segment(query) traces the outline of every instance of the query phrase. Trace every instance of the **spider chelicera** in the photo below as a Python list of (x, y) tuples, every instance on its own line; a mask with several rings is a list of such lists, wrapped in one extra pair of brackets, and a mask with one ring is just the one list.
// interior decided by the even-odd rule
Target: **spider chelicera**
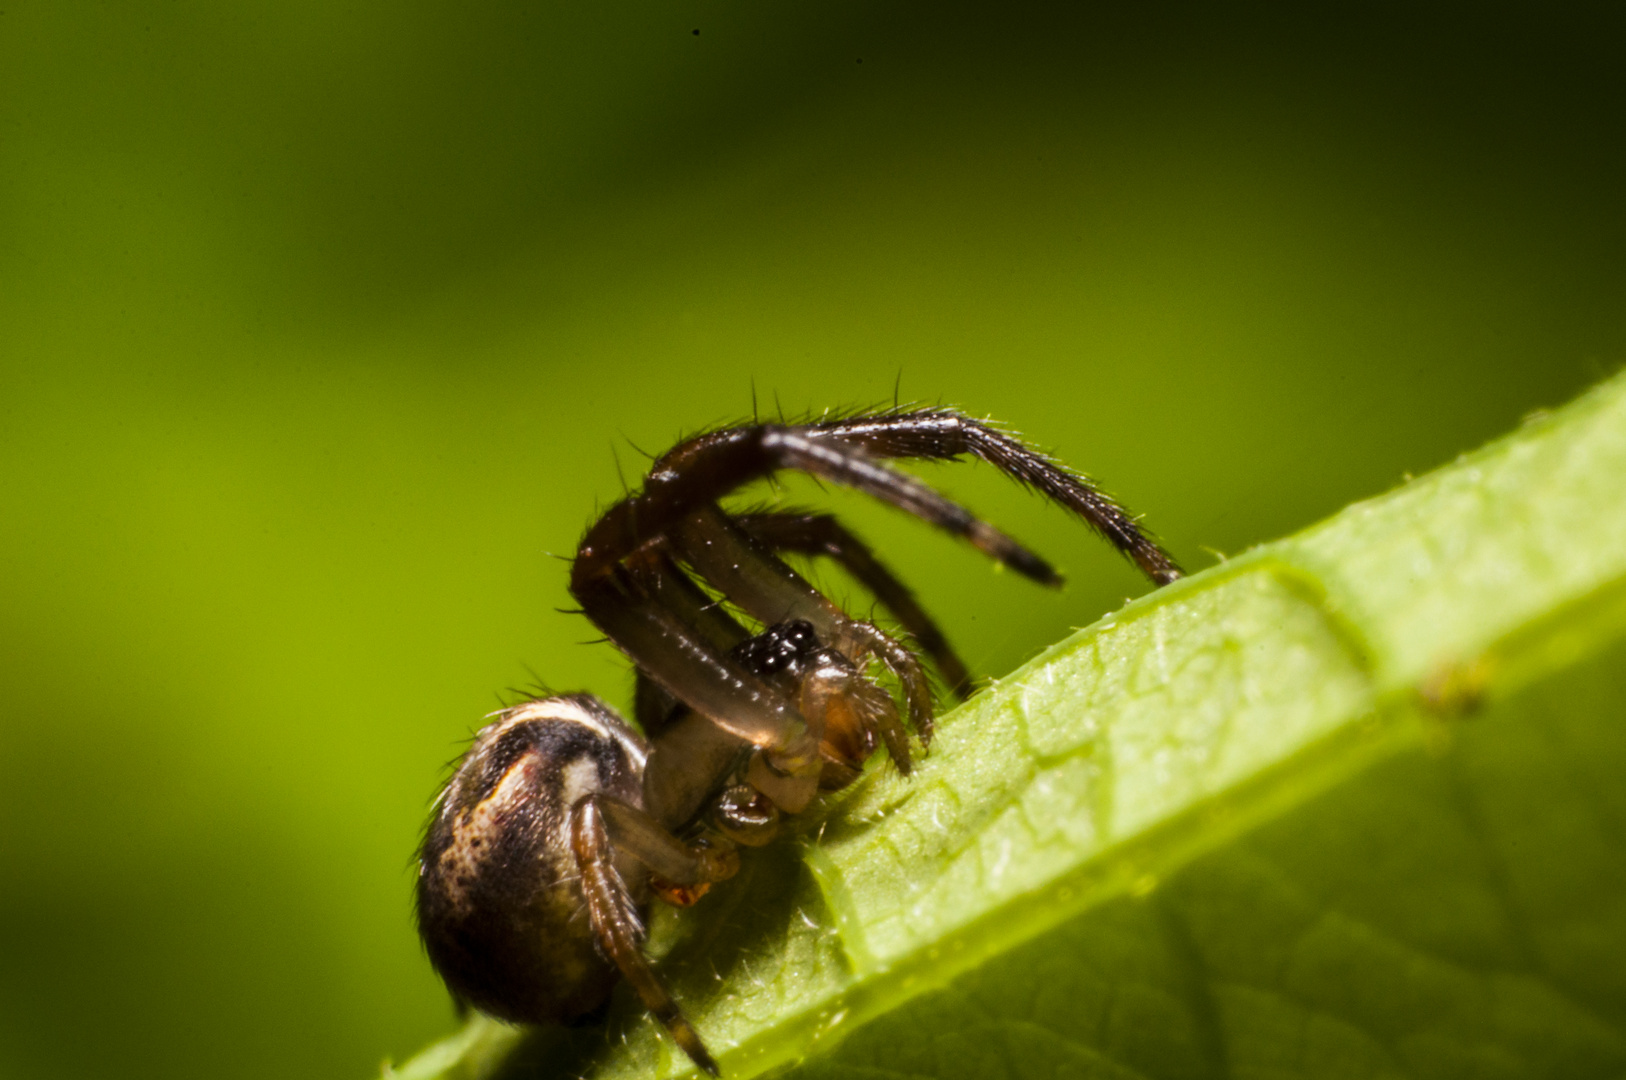
[[(600, 1008), (618, 977), (625, 977), (694, 1063), (716, 1076), (717, 1065), (643, 954), (644, 915), (652, 898), (685, 905), (738, 870), (738, 847), (768, 843), (785, 816), (802, 812), (818, 792), (851, 784), (879, 745), (902, 774), (912, 771), (911, 727), (923, 746), (930, 741), (935, 703), (917, 648), (960, 698), (972, 689), (967, 669), (908, 589), (835, 517), (805, 512), (729, 513), (717, 501), (748, 482), (788, 468), (863, 491), (967, 540), (982, 552), (1042, 585), (1059, 586), (1062, 579), (1045, 561), (926, 484), (883, 463), (887, 458), (980, 458), (1076, 514), (1161, 586), (1178, 578), (1181, 570), (1136, 520), (1082, 477), (1009, 434), (945, 408), (860, 414), (805, 424), (757, 424), (719, 430), (682, 442), (655, 461), (641, 491), (614, 504), (589, 528), (572, 563), (570, 587), (583, 612), (636, 665), (636, 729), (588, 693), (537, 698), (501, 711), (478, 734), (439, 798), (419, 855), (418, 925), (430, 958), (456, 1000), (504, 1020), (540, 1024), (580, 1018)], [(778, 558), (784, 552), (832, 558), (875, 595), (914, 640), (902, 641), (839, 608)], [(870, 676), (876, 665), (895, 680), (902, 702)]]

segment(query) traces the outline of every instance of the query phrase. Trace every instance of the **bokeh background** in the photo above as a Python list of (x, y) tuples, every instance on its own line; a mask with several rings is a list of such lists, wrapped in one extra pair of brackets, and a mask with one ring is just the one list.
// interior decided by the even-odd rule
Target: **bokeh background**
[[(536, 681), (628, 699), (626, 667), (568, 607), (561, 561), (596, 507), (678, 434), (751, 414), (912, 400), (946, 401), (1008, 422), (1106, 481), (1196, 569), (1448, 460), (1616, 369), (1626, 355), (1626, 42), (1619, 5), (742, 3), (502, 4), (5, 1), (0, 12), (0, 1075), (7, 1077), (364, 1077), (453, 1027), (451, 1011), (410, 929), (410, 854), (443, 767), (505, 689)], [(837, 506), (902, 567), (981, 673), (996, 675), (1145, 587), (1080, 527), (986, 471), (963, 465), (925, 472), (1070, 570), (1069, 590), (1044, 594), (890, 512), (793, 482), (776, 497)]]

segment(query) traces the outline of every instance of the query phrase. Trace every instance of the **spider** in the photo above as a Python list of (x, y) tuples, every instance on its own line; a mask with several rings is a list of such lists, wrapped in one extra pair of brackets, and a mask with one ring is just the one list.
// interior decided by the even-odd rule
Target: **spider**
[[(1062, 579), (1044, 560), (924, 483), (885, 464), (885, 458), (981, 459), (1078, 515), (1160, 586), (1182, 574), (1171, 558), (1133, 518), (1084, 478), (999, 428), (942, 407), (864, 413), (802, 424), (755, 424), (718, 430), (684, 441), (655, 460), (642, 489), (612, 506), (588, 528), (571, 566), (570, 588), (582, 611), (636, 666), (635, 729), (597, 698), (583, 693), (535, 698), (496, 713), (475, 738), (439, 798), (419, 854), (417, 922), (430, 959), (459, 1004), (519, 1024), (580, 1020), (599, 1011), (622, 976), (695, 1064), (715, 1077), (718, 1066), (642, 952), (645, 914), (653, 898), (684, 906), (738, 870), (739, 848), (765, 844), (820, 792), (851, 784), (879, 746), (905, 776), (913, 766), (910, 728), (924, 748), (931, 739), (935, 701), (919, 653), (927, 655), (957, 697), (973, 688), (966, 668), (906, 586), (833, 516), (803, 512), (729, 513), (717, 501), (750, 481), (793, 469), (867, 493), (953, 534), (1033, 581), (1059, 587)], [(913, 638), (912, 645), (846, 613), (780, 560), (780, 553), (830, 557), (869, 589)], [(878, 666), (896, 683), (902, 703), (870, 674)]]

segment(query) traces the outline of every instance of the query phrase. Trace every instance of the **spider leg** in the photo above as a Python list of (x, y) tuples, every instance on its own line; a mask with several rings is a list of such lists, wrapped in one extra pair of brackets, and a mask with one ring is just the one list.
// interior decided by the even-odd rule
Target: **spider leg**
[(617, 564), (674, 530), (685, 517), (750, 481), (792, 468), (860, 490), (966, 539), (981, 550), (1035, 581), (1057, 587), (1062, 579), (1042, 558), (919, 480), (883, 464), (858, 445), (844, 442), (815, 427), (764, 426), (721, 430), (687, 441), (658, 459), (641, 492), (614, 505), (592, 525), (581, 542), (572, 567), (571, 588), (576, 597), (594, 581), (612, 575)]
[[(692, 818), (719, 781), (742, 764), (749, 744), (764, 748), (762, 789), (784, 810), (798, 813), (812, 797), (823, 774), (822, 751), (796, 768), (788, 768), (788, 758), (768, 741), (777, 729), (768, 711), (777, 700), (780, 713), (812, 721), (809, 737), (823, 739), (823, 718), (802, 713), (790, 690), (769, 683), (732, 651), (750, 635), (721, 604), (703, 592), (674, 561), (663, 542), (641, 552), (622, 569), (628, 585), (648, 598), (650, 614), (665, 628), (649, 642), (655, 651), (629, 652), (637, 663), (636, 712), (654, 751), (643, 779), (644, 805), (656, 820), (674, 829)], [(675, 649), (700, 649), (729, 674), (747, 677), (747, 719), (756, 724), (756, 736), (696, 705), (694, 689), (705, 675), (671, 659)], [(665, 661), (681, 680), (676, 687), (664, 686), (650, 665)], [(690, 706), (681, 716), (673, 711), (679, 701)]]
[[(807, 620), (824, 641), (858, 664), (875, 655), (899, 680), (913, 725), (925, 743), (931, 739), (933, 704), (929, 682), (914, 653), (870, 624), (853, 620), (712, 504), (692, 513), (682, 522), (673, 538), (679, 554), (703, 577), (753, 617), (769, 625), (794, 620)], [(907, 740), (891, 720), (892, 731), (884, 720), (881, 729), (899, 771), (910, 772)]]
[(678, 565), (668, 550), (663, 550), (649, 559), (654, 571), (646, 576), (653, 599), (700, 633), (713, 648), (725, 652), (750, 637), (751, 633), (730, 614), (724, 605), (705, 593)]
[(974, 690), (968, 670), (931, 616), (919, 604), (910, 589), (881, 562), (868, 546), (832, 515), (795, 512), (765, 512), (736, 515), (732, 518), (739, 527), (768, 549), (832, 558), (868, 590), (891, 612), (933, 661), (954, 694), (963, 700)]
[[(1084, 480), (1014, 438), (948, 410), (919, 410), (792, 426), (767, 425), (719, 430), (684, 442), (655, 461), (642, 492), (613, 505), (587, 530), (572, 566), (571, 591), (586, 614), (660, 688), (733, 735), (764, 750), (768, 765), (788, 779), (804, 780), (817, 772), (820, 732), (812, 730), (790, 700), (727, 656), (725, 651), (638, 581), (671, 577), (668, 567), (649, 567), (651, 553), (680, 530), (683, 521), (741, 485), (783, 469), (795, 469), (863, 491), (970, 541), (983, 552), (1042, 584), (1059, 585), (1061, 578), (1043, 559), (926, 484), (884, 464), (876, 455), (948, 458), (971, 452), (1071, 509), (1132, 558), (1158, 584), (1178, 578), (1179, 568), (1128, 514)], [(917, 730), (927, 739), (931, 713), (929, 688), (911, 652), (869, 625), (847, 620), (819, 594), (746, 536), (743, 541), (779, 570), (771, 574), (758, 567), (736, 573), (774, 602), (761, 608), (770, 622), (793, 614), (827, 629), (843, 618), (845, 632), (832, 639), (851, 659), (874, 654), (900, 675)], [(720, 587), (726, 570), (714, 565), (702, 573)], [(732, 588), (723, 591), (751, 610)]]
[(577, 803), (575, 813), (582, 814), (590, 802), (593, 814), (602, 816), (605, 828), (616, 851), (631, 855), (658, 876), (678, 885), (699, 886), (726, 880), (738, 872), (739, 861), (737, 852), (725, 842), (720, 846), (692, 846), (682, 842), (645, 811), (620, 799), (601, 793), (591, 793)]
[[(724, 653), (750, 636), (749, 632), (734, 619), (723, 606), (706, 594), (662, 551), (649, 555), (657, 568), (647, 584), (652, 596), (682, 621), (696, 630), (715, 650)], [(664, 689), (640, 668), (636, 670), (634, 716), (646, 736), (654, 737), (667, 722), (679, 700)]]
[(684, 861), (670, 848), (683, 849), (674, 839), (664, 846), (653, 834), (663, 831), (651, 821), (623, 820), (632, 808), (591, 794), (577, 802), (571, 818), (571, 841), (591, 924), (603, 950), (631, 984), (646, 1007), (664, 1025), (691, 1060), (711, 1076), (720, 1076), (720, 1070), (694, 1029), (652, 969), (641, 948), (646, 932), (634, 901), (614, 864), (617, 850), (625, 842), (630, 853), (642, 860), (639, 845), (658, 862), (682, 865)]
[[(617, 644), (656, 685), (703, 717), (709, 726), (761, 750), (785, 780), (779, 791), (782, 809), (797, 813), (815, 793), (821, 765), (819, 746), (822, 732), (811, 729), (786, 692), (761, 679), (662, 601), (682, 594), (667, 579), (678, 572), (663, 552), (647, 553), (574, 590), (584, 613)], [(650, 809), (660, 820), (675, 823), (694, 813), (716, 777), (651, 769), (645, 776), (646, 797), (659, 787)], [(661, 739), (682, 737), (674, 730), (661, 732)]]
[(943, 460), (969, 453), (1072, 511), (1126, 555), (1153, 581), (1161, 586), (1179, 578), (1183, 572), (1168, 554), (1126, 511), (1088, 480), (1016, 437), (950, 409), (938, 408), (853, 417), (809, 425), (804, 429), (814, 437), (832, 439), (861, 447), (878, 458), (902, 457)]
[(1075, 512), (1133, 559), (1157, 584), (1178, 579), (1179, 568), (1127, 513), (1083, 479), (1011, 437), (944, 410), (856, 418), (795, 427), (765, 426), (719, 430), (687, 441), (657, 460), (642, 492), (613, 506), (591, 527), (581, 543), (572, 570), (573, 593), (651, 540), (664, 536), (697, 507), (713, 502), (745, 483), (783, 469), (795, 469), (860, 490), (969, 541), (986, 554), (1043, 585), (1060, 586), (1062, 578), (1045, 560), (920, 480), (885, 465), (865, 447), (872, 443), (881, 454), (945, 458), (972, 451)]

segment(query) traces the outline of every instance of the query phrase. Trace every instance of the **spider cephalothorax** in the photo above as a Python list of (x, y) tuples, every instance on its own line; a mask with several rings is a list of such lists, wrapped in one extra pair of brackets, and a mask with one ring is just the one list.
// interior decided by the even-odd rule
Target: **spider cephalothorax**
[[(885, 464), (884, 458), (980, 458), (1080, 516), (1160, 586), (1181, 576), (1177, 565), (1131, 517), (1083, 478), (1005, 432), (946, 408), (855, 415), (799, 425), (757, 424), (715, 431), (683, 442), (655, 461), (642, 490), (615, 504), (588, 529), (572, 565), (571, 590), (584, 612), (637, 666), (636, 732), (600, 700), (585, 694), (539, 698), (502, 711), (479, 733), (442, 794), (419, 855), (418, 925), (432, 961), (456, 998), (502, 1019), (533, 1024), (573, 1019), (596, 1010), (623, 975), (697, 1065), (715, 1075), (717, 1066), (642, 954), (644, 913), (653, 896), (684, 905), (737, 871), (739, 845), (756, 846), (773, 839), (783, 815), (800, 813), (818, 792), (850, 784), (879, 745), (903, 774), (912, 770), (911, 728), (924, 746), (931, 737), (934, 701), (917, 647), (961, 698), (972, 688), (967, 670), (907, 588), (832, 516), (798, 512), (728, 513), (717, 501), (747, 482), (790, 468), (863, 491), (966, 539), (983, 552), (1043, 585), (1061, 584), (1048, 563), (924, 483)], [(906, 643), (844, 612), (778, 558), (784, 552), (833, 558), (875, 594), (914, 640)], [(876, 664), (896, 681), (902, 702), (869, 675)], [(721, 606), (699, 581), (729, 602)]]

